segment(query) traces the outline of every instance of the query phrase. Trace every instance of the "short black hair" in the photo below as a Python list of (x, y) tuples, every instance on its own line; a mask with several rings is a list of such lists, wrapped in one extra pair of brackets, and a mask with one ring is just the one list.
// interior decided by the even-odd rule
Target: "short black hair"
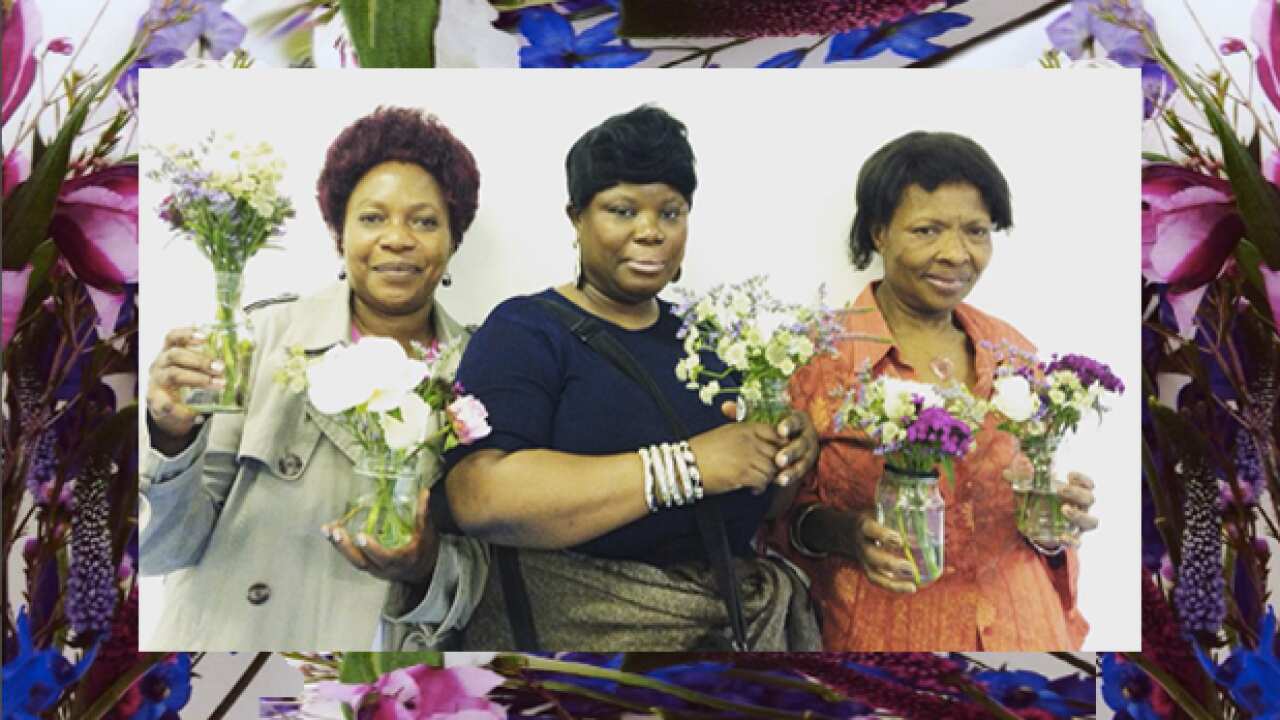
[(697, 185), (694, 154), (686, 136), (686, 126), (661, 108), (651, 105), (643, 105), (628, 112), (612, 116), (588, 131), (577, 140), (568, 152), (565, 164), (570, 205), (577, 211), (585, 209), (597, 193), (623, 183), (643, 184), (665, 183), (680, 193), (690, 205)]
[(898, 138), (879, 148), (860, 168), (855, 192), (856, 210), (850, 234), (850, 255), (855, 268), (866, 269), (875, 253), (874, 234), (890, 222), (907, 188), (915, 184), (931, 193), (941, 185), (953, 183), (969, 184), (978, 190), (997, 231), (1012, 226), (1010, 191), (1006, 179), (988, 153), (972, 139), (955, 133), (915, 131)]

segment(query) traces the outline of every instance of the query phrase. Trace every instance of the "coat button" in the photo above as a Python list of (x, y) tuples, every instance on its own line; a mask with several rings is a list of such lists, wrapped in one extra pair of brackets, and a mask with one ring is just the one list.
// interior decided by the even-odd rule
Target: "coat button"
[(271, 592), (269, 586), (264, 583), (255, 583), (249, 587), (247, 594), (247, 598), (250, 603), (254, 605), (260, 605), (265, 603), (270, 597)]
[(301, 470), (302, 462), (300, 458), (294, 453), (287, 453), (278, 459), (277, 468), (282, 475), (291, 476), (295, 475)]

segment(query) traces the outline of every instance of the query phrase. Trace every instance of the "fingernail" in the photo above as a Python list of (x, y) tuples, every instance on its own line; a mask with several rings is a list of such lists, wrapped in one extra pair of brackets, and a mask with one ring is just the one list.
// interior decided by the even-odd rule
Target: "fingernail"
[(786, 453), (779, 453), (775, 459), (777, 466), (781, 468), (785, 467), (790, 464), (789, 462), (789, 458)]
[(322, 526), (320, 530), (325, 539), (330, 542), (334, 542), (335, 538), (333, 531), (330, 528)]
[(358, 547), (363, 548), (367, 547), (368, 541), (367, 536), (362, 533), (356, 536), (355, 543)]
[(777, 431), (780, 436), (784, 437), (788, 437), (788, 429), (786, 423), (782, 421), (777, 427)]
[(209, 382), (211, 388), (218, 389), (224, 389), (226, 385), (226, 380), (219, 378), (215, 378)]
[(224, 368), (223, 362), (215, 360), (210, 363), (210, 370), (216, 373), (221, 373)]
[(777, 480), (777, 485), (784, 487), (788, 485), (791, 479), (784, 473), (778, 475)]

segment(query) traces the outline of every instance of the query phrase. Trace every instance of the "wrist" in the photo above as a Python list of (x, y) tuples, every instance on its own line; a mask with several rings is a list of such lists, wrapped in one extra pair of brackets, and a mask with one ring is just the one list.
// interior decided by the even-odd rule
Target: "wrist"
[(191, 445), (200, 429), (199, 420), (185, 434), (175, 435), (163, 429), (156, 423), (149, 410), (146, 413), (146, 420), (151, 447), (167, 457), (173, 457), (179, 455)]

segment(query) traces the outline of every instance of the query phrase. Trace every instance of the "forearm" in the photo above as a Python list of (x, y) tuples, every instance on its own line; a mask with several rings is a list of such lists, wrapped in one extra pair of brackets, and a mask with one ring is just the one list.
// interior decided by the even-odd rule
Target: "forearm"
[(466, 534), (496, 544), (545, 549), (560, 549), (580, 544), (644, 517), (649, 511), (645, 500), (643, 468), (639, 455), (633, 452), (602, 456), (586, 456), (541, 449), (514, 452), (480, 451), (459, 462), (446, 479), (451, 510), (456, 521)]

